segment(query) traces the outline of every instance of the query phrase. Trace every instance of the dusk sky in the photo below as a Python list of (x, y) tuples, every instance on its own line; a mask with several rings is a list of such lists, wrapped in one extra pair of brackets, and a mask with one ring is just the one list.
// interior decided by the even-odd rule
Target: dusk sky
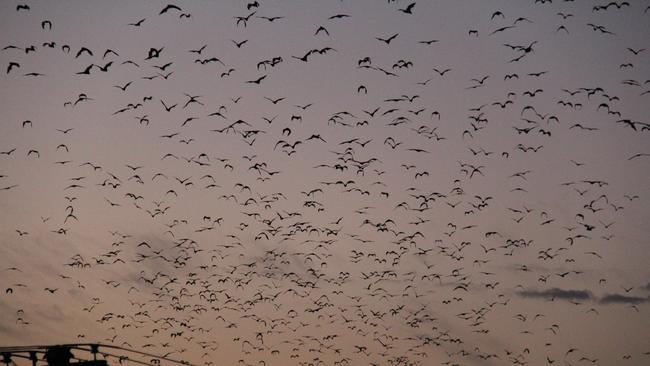
[(650, 107), (650, 1), (611, 2), (578, 0), (318, 1), (11, 1), (0, 2), (0, 295), (0, 346), (66, 343), (100, 343), (135, 349), (199, 365), (650, 365)]

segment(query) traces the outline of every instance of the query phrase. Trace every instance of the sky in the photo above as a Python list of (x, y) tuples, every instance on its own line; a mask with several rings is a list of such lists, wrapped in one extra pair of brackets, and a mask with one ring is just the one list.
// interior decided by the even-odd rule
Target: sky
[(3, 1), (0, 5), (0, 132), (0, 346), (66, 343), (98, 343), (134, 349), (198, 365), (584, 365), (647, 365), (650, 361), (650, 261), (648, 216), (650, 204), (650, 67), (648, 45), (650, 3), (643, 1), (343, 1), (64, 1)]

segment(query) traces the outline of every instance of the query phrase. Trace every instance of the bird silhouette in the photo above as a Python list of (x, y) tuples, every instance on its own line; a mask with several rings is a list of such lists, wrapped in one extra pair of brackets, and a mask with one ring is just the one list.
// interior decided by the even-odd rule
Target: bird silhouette
[(397, 10), (399, 11), (406, 14), (414, 14), (412, 13), (414, 6), (417, 4), (414, 2), (412, 3), (411, 3), (404, 8), (401, 8)]
[(167, 4), (159, 13), (159, 15), (165, 14), (171, 10), (180, 11), (178, 12), (182, 11), (182, 9), (176, 5), (172, 4)]

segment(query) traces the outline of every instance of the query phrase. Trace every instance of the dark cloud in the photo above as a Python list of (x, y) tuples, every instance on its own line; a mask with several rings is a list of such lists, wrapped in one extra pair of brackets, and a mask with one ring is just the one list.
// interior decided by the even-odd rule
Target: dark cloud
[(620, 303), (633, 304), (637, 304), (644, 303), (650, 301), (650, 297), (646, 297), (646, 298), (634, 296), (629, 296), (618, 294), (608, 294), (604, 296), (598, 301), (602, 304), (613, 304)]
[(555, 299), (578, 300), (585, 300), (593, 298), (593, 296), (590, 291), (584, 290), (565, 290), (557, 288), (554, 288), (546, 290), (541, 291), (535, 290), (526, 290), (518, 292), (517, 294), (522, 297), (527, 298), (534, 298)]
[(572, 300), (593, 300), (597, 301), (601, 304), (615, 304), (619, 303), (626, 304), (639, 304), (647, 302), (650, 302), (650, 297), (627, 296), (620, 294), (607, 294), (597, 299), (590, 291), (584, 290), (565, 290), (556, 288), (541, 291), (535, 290), (526, 290), (516, 293), (520, 296), (526, 298), (541, 298), (551, 300), (557, 299)]

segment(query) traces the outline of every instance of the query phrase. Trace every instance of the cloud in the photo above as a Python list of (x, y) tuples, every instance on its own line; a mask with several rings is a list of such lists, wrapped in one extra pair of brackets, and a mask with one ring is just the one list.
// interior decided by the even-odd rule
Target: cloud
[(522, 297), (527, 298), (537, 298), (554, 299), (577, 300), (583, 300), (592, 299), (593, 295), (589, 291), (585, 290), (565, 290), (557, 288), (553, 288), (551, 289), (542, 291), (532, 290), (526, 290), (518, 292), (517, 294)]
[(634, 304), (638, 304), (650, 301), (650, 298), (646, 298), (634, 296), (627, 296), (619, 294), (607, 294), (601, 298), (599, 302), (602, 304), (612, 304), (621, 303)]
[(650, 302), (650, 297), (627, 296), (620, 294), (606, 294), (601, 297), (597, 297), (587, 290), (565, 290), (556, 288), (541, 291), (535, 290), (526, 290), (516, 293), (523, 298), (541, 298), (551, 300), (559, 299), (568, 300), (594, 300), (601, 304), (638, 304)]

